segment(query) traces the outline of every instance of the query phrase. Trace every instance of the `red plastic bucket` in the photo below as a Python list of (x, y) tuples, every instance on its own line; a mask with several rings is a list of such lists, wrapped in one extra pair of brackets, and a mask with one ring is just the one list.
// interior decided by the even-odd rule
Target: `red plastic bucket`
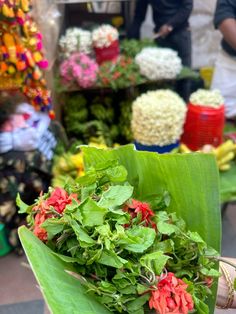
[(115, 41), (108, 47), (100, 48), (94, 48), (96, 56), (96, 60), (98, 64), (100, 64), (106, 61), (111, 61), (117, 59), (119, 55), (120, 51), (119, 46), (119, 42), (117, 41), (119, 40)]
[(202, 148), (206, 144), (210, 144), (216, 147), (222, 143), (223, 139), (224, 121), (225, 121), (224, 112), (224, 105), (218, 108), (200, 106), (189, 104), (185, 123), (184, 128), (184, 132), (182, 136), (181, 141), (185, 144), (192, 150), (198, 150)]

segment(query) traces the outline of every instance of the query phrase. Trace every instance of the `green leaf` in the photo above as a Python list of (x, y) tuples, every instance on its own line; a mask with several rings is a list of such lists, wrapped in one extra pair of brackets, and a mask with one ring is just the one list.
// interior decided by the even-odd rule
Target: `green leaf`
[(174, 243), (171, 239), (167, 239), (169, 240), (161, 241), (162, 242), (156, 241), (156, 243), (154, 245), (153, 251), (162, 251), (164, 253), (169, 253), (173, 252), (174, 244)]
[[(193, 296), (193, 298), (195, 306), (196, 309), (198, 314), (209, 314), (209, 310), (208, 306), (202, 301), (195, 296)], [(211, 312), (210, 313), (215, 313), (213, 312), (215, 311)]]
[(85, 226), (89, 226), (89, 227), (101, 225), (104, 223), (104, 217), (107, 212), (107, 209), (102, 207), (104, 205), (98, 206), (96, 202), (89, 198), (82, 203), (81, 203), (79, 207), (83, 218), (83, 225)]
[(110, 181), (115, 183), (124, 182), (126, 180), (127, 176), (127, 171), (124, 166), (119, 165), (111, 168), (109, 168), (105, 171), (107, 172), (105, 172), (108, 177)]
[(147, 254), (143, 256), (140, 260), (141, 265), (153, 269), (153, 270), (156, 275), (160, 275), (163, 271), (164, 266), (165, 268), (166, 263), (170, 257), (167, 256), (162, 253), (164, 252), (155, 252), (153, 253)]
[(143, 296), (139, 297), (135, 300), (128, 303), (127, 302), (127, 306), (128, 312), (129, 312), (133, 313), (131, 312), (138, 310), (149, 300), (150, 296), (149, 294), (144, 294)]
[(57, 253), (56, 253), (52, 251), (52, 254), (56, 256), (62, 260), (63, 261), (67, 263), (73, 263), (78, 261), (78, 259), (73, 257), (71, 257)]
[(97, 243), (86, 233), (86, 232), (76, 221), (72, 220), (71, 220), (70, 224), (74, 231), (81, 246), (84, 247), (92, 246)]
[(123, 259), (115, 254), (115, 253), (110, 251), (104, 250), (99, 260), (98, 259), (98, 263), (109, 266), (116, 268), (122, 268), (125, 263), (127, 263), (127, 260)]
[(153, 243), (155, 239), (156, 234), (154, 229), (138, 226), (136, 226), (132, 228), (127, 230), (125, 234), (126, 234), (127, 238), (122, 239), (118, 241), (118, 245), (119, 244), (125, 249), (132, 252), (141, 253), (148, 249)]
[(63, 231), (64, 227), (64, 222), (63, 220), (59, 220), (54, 218), (50, 218), (52, 219), (48, 219), (41, 224), (41, 227), (45, 229), (46, 229), (48, 237), (48, 241), (49, 240), (53, 239), (54, 236)]
[(29, 213), (32, 207), (32, 206), (27, 205), (27, 204), (22, 201), (19, 193), (18, 192), (16, 199), (16, 204), (19, 208), (18, 213), (21, 214)]
[(179, 229), (175, 226), (171, 224), (163, 222), (159, 222), (158, 224), (157, 222), (157, 228), (158, 230), (161, 234), (170, 235), (173, 233), (174, 233)]
[(197, 232), (188, 232), (188, 235), (190, 239), (194, 242), (199, 243), (204, 243), (204, 242), (203, 240)]
[(236, 277), (234, 280), (234, 290), (236, 290)]
[(97, 302), (95, 298), (88, 296), (85, 289), (81, 285), (78, 279), (75, 278), (68, 274), (65, 270), (76, 272), (67, 262), (64, 262), (53, 254), (51, 250), (31, 233), (25, 226), (19, 228), (20, 239), (32, 269), (39, 284), (43, 295), (49, 307), (51, 313), (62, 314), (69, 314), (73, 313), (80, 314), (107, 314), (111, 313), (107, 309)]
[(128, 185), (127, 186), (123, 186), (118, 185), (114, 186), (111, 186), (108, 191), (104, 192), (98, 204), (103, 207), (109, 208), (113, 208), (117, 206), (121, 206), (123, 204), (132, 196), (133, 192), (133, 187)]
[(220, 276), (220, 272), (218, 272), (218, 271), (214, 269), (210, 269), (210, 270), (206, 268), (201, 268), (200, 271), (202, 274), (208, 277), (218, 277)]

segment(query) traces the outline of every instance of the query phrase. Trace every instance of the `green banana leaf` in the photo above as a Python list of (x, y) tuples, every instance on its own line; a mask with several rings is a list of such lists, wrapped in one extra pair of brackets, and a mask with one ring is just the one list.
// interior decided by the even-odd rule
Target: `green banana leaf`
[[(169, 207), (169, 211), (175, 211), (186, 221), (188, 228), (199, 233), (210, 246), (220, 251), (221, 235), (221, 224), (218, 171), (214, 157), (206, 154), (172, 154), (160, 155), (153, 153), (135, 151), (132, 145), (128, 145), (113, 150), (105, 151), (94, 148), (83, 147), (86, 167), (90, 167), (96, 163), (111, 159), (117, 159), (127, 168), (129, 181), (135, 188), (135, 197), (141, 200), (150, 200), (154, 197), (168, 191), (171, 197), (171, 202)], [(72, 313), (81, 314), (105, 314), (109, 312), (95, 301), (86, 295), (78, 280), (73, 278), (65, 272), (65, 269), (69, 269), (70, 265), (61, 261), (42, 243), (29, 231), (23, 226), (19, 231), (20, 238), (33, 270), (42, 290), (49, 307), (54, 314), (68, 314)], [(210, 314), (214, 314), (214, 309), (217, 287), (213, 287), (213, 297), (209, 300)]]
[(220, 189), (221, 201), (222, 203), (227, 202), (236, 201), (236, 164), (234, 160), (231, 164), (231, 168), (229, 171), (221, 172), (220, 175)]

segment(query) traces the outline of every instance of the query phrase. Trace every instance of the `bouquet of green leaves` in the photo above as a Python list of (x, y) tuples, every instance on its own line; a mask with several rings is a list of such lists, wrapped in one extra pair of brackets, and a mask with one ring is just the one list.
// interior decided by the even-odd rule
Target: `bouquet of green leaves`
[[(178, 166), (182, 167), (182, 179), (185, 184), (187, 175), (194, 163), (197, 172), (199, 167), (207, 167), (209, 176), (214, 180), (216, 166), (212, 157), (205, 155), (179, 155), (159, 156), (155, 154), (135, 152), (131, 145), (114, 150), (105, 151), (87, 147), (83, 149), (87, 171), (83, 177), (78, 178), (75, 185), (68, 185), (63, 188), (50, 189), (48, 193), (40, 196), (32, 206), (27, 206), (18, 198), (19, 211), (28, 213), (29, 226), (34, 235), (24, 228), (19, 231), (23, 245), (42, 288), (44, 294), (53, 313), (96, 313), (100, 314), (111, 313), (132, 313), (139, 314), (148, 313), (152, 310), (160, 314), (174, 313), (185, 314), (192, 312), (201, 313), (211, 313), (211, 305), (208, 306), (209, 296), (214, 297), (214, 281), (219, 275), (213, 259), (218, 253), (205, 242), (210, 242), (215, 248), (219, 248), (219, 212), (211, 206), (217, 205), (217, 195), (213, 196), (199, 195), (198, 215), (201, 223), (206, 217), (202, 210), (208, 209), (208, 218), (215, 221), (214, 229), (215, 235), (214, 241), (210, 241), (205, 227), (194, 228), (194, 220), (190, 231), (191, 220), (196, 214), (195, 196), (188, 200), (189, 192), (185, 192), (175, 185), (180, 178)], [(205, 181), (205, 168), (199, 175), (196, 171), (194, 187), (199, 192), (199, 183), (211, 185), (206, 188), (216, 187), (212, 180)], [(158, 169), (162, 174), (150, 175)], [(180, 213), (188, 217), (185, 222)], [(145, 181), (145, 172), (150, 182)], [(58, 294), (57, 284), (61, 287)], [(147, 170), (147, 161), (151, 168)], [(173, 174), (176, 177), (169, 181)], [(205, 202), (210, 199), (209, 205)], [(176, 171), (171, 175), (171, 170)], [(188, 207), (192, 202), (192, 208)]]

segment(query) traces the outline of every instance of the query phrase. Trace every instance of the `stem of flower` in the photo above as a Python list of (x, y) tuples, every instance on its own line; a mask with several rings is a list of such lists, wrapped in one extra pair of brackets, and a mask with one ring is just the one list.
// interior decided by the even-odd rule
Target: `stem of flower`
[(227, 259), (221, 257), (215, 256), (205, 256), (206, 258), (216, 260), (216, 261), (220, 261), (229, 265), (235, 268), (236, 271), (236, 264), (232, 263), (232, 262), (227, 260)]

